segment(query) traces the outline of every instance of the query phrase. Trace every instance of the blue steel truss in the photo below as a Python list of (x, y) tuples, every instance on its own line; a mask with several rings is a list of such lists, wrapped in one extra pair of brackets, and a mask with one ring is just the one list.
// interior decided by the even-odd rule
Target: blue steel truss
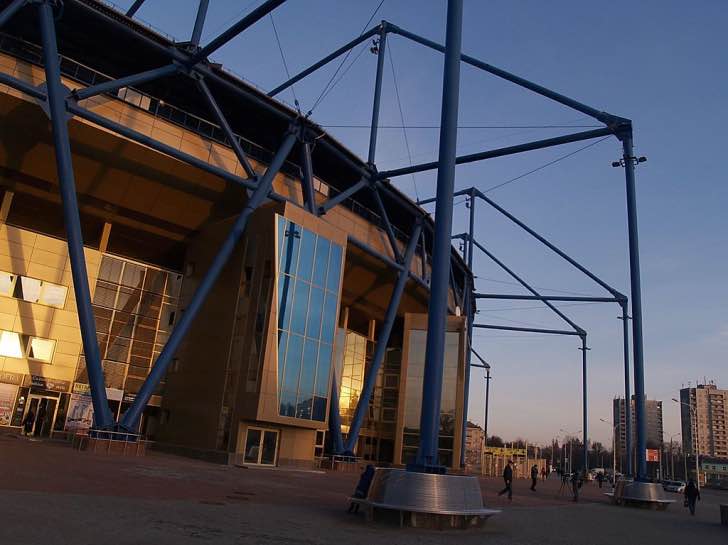
[[(452, 203), (456, 165), (610, 135), (622, 141), (628, 217), (637, 444), (637, 479), (646, 479), (646, 428), (641, 300), (632, 121), (598, 110), (474, 58), (461, 53), (462, 0), (448, 0), (446, 44), (442, 45), (384, 21), (274, 89), (268, 96), (275, 95), (371, 37), (379, 35), (378, 61), (367, 166), (359, 165), (324, 139), (319, 143), (361, 175), (362, 180), (316, 207), (312, 198), (311, 129), (320, 134), (320, 128), (294, 112), (268, 102), (218, 74), (206, 60), (213, 53), (286, 1), (267, 0), (202, 47), (199, 43), (210, 0), (200, 0), (189, 46), (185, 50), (155, 41), (110, 16), (99, 13), (115, 29), (160, 52), (170, 60), (168, 65), (68, 94), (62, 85), (55, 31), (54, 10), (63, 3), (59, 0), (12, 0), (0, 14), (0, 26), (22, 9), (36, 8), (42, 39), (46, 77), (45, 89), (35, 87), (2, 73), (0, 81), (45, 103), (52, 124), (55, 153), (75, 291), (97, 430), (135, 431), (143, 409), (219, 273), (242, 234), (253, 211), (266, 199), (287, 200), (272, 190), (272, 181), (296, 142), (302, 142), (304, 206), (317, 216), (365, 188), (373, 191), (395, 259), (384, 256), (356, 241), (400, 272), (385, 323), (393, 321), (406, 280), (410, 278), (430, 289), (427, 347), (421, 421), (421, 442), (415, 470), (439, 471), (437, 451), (447, 297), (450, 279)], [(85, 264), (67, 123), (69, 115), (79, 117), (253, 191), (195, 295), (183, 321), (178, 324), (131, 407), (116, 425), (108, 410)], [(286, 121), (289, 126), (272, 161), (262, 176), (254, 173), (241, 147), (231, 145), (248, 178), (243, 178), (217, 168), (83, 108), (77, 102), (91, 96), (150, 81), (175, 73), (187, 74), (194, 79), (217, 121), (232, 143), (230, 126), (206, 83), (210, 81)], [(445, 54), (439, 160), (378, 173), (375, 160), (384, 53), (388, 34), (400, 36)], [(457, 157), (455, 152), (459, 89), (459, 68), (464, 62), (597, 119), (606, 126), (598, 129)], [(410, 271), (410, 263), (420, 237), (424, 237), (421, 220), (416, 221), (405, 254), (401, 254), (379, 194), (390, 177), (438, 169), (437, 196), (429, 283)], [(473, 285), (464, 287), (466, 304), (473, 305)], [(136, 0), (125, 15), (131, 18), (145, 1)], [(377, 350), (383, 353), (387, 338), (379, 335)], [(368, 396), (361, 396), (357, 413), (369, 404)], [(350, 433), (346, 444), (350, 451), (355, 442), (356, 434)], [(626, 297), (614, 294), (626, 313)], [(82, 4), (80, 0), (66, 0), (66, 4)], [(467, 258), (472, 266), (472, 243)], [(569, 331), (585, 339), (585, 332)], [(423, 243), (422, 256), (428, 257)]]

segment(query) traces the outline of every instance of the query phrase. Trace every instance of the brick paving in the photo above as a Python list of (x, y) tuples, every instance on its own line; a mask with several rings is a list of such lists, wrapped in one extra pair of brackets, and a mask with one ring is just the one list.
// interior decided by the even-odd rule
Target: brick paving
[(401, 528), (387, 523), (367, 524), (362, 516), (346, 515), (346, 496), (354, 489), (357, 474), (292, 471), (277, 469), (251, 469), (223, 466), (153, 452), (141, 459), (77, 452), (64, 444), (36, 441), (0, 434), (0, 544), (67, 544), (102, 543), (174, 545), (191, 543), (332, 544), (427, 544), (431, 543), (554, 544), (706, 544), (728, 544), (728, 528), (719, 526), (718, 503), (728, 503), (728, 493), (705, 491), (696, 517), (690, 517), (679, 501), (665, 513), (610, 506), (596, 484), (584, 485), (579, 504), (572, 503), (570, 495), (559, 495), (560, 482), (555, 478), (538, 485), (536, 493), (529, 490), (530, 481), (515, 481), (513, 502), (495, 495), (502, 486), (501, 479), (481, 479), (485, 505), (504, 510), (479, 530), (435, 532)]

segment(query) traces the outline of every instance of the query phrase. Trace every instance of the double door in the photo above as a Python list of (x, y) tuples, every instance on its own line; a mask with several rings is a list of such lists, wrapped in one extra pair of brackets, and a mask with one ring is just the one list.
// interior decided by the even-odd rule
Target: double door
[(277, 430), (273, 430), (250, 427), (247, 428), (245, 446), (244, 459), (244, 463), (248, 464), (265, 465), (275, 465), (277, 456), (277, 452), (279, 433)]
[(26, 406), (26, 411), (23, 420), (24, 426), (29, 417), (28, 424), (31, 430), (29, 434), (38, 437), (49, 437), (51, 433), (56, 414), (58, 402), (56, 398), (30, 394)]

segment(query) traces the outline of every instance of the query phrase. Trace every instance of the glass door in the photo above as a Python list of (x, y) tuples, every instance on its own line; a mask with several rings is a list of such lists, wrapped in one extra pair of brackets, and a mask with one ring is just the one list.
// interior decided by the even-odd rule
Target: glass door
[(26, 417), (32, 414), (32, 423), (29, 434), (38, 437), (50, 437), (57, 408), (57, 399), (49, 397), (36, 396), (31, 394), (29, 398), (28, 408), (26, 413)]
[(279, 432), (275, 430), (266, 430), (258, 428), (248, 428), (246, 437), (244, 457), (244, 462), (248, 464), (265, 465), (275, 465), (277, 454), (278, 438)]

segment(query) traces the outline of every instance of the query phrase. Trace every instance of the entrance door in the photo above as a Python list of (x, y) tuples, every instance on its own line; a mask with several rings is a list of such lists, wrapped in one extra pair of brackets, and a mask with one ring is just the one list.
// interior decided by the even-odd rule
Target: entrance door
[(37, 437), (49, 437), (51, 433), (56, 414), (57, 406), (57, 398), (39, 396), (30, 394), (27, 406), (26, 416), (31, 411), (34, 416), (31, 434)]
[(275, 465), (276, 460), (279, 432), (275, 430), (269, 430), (258, 428), (247, 428), (244, 457), (244, 462), (248, 464), (265, 465)]

